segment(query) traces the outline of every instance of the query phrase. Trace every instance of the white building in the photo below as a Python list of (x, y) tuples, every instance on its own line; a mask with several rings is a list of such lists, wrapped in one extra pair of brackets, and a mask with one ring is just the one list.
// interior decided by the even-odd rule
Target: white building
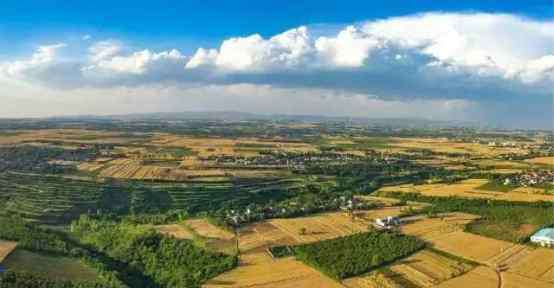
[(554, 247), (554, 228), (546, 228), (540, 230), (530, 237), (531, 242), (538, 244), (544, 247)]

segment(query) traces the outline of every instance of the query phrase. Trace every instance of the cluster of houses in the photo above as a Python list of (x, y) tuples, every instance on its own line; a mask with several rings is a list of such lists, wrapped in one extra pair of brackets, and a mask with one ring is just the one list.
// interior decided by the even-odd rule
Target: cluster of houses
[(355, 210), (365, 210), (373, 208), (375, 204), (355, 199), (348, 199), (344, 196), (340, 196), (329, 201), (318, 201), (314, 203), (306, 203), (302, 204), (295, 202), (285, 202), (277, 204), (257, 205), (252, 205), (240, 210), (229, 210), (225, 212), (224, 221), (231, 226), (238, 226), (245, 224), (273, 218), (288, 218), (297, 217), (319, 212), (334, 211), (342, 211), (349, 214), (354, 215)]
[(346, 163), (356, 159), (360, 159), (363, 157), (345, 153), (297, 153), (273, 152), (254, 157), (249, 157), (225, 155), (215, 156), (215, 162), (217, 166), (232, 167), (248, 167), (253, 168), (257, 167), (278, 168), (284, 168), (298, 170), (303, 170), (308, 163), (337, 162), (342, 162)]
[(518, 174), (511, 176), (509, 176), (503, 179), (503, 184), (506, 185), (525, 187), (532, 186), (537, 186), (545, 184), (554, 184), (554, 171), (544, 170), (535, 171)]

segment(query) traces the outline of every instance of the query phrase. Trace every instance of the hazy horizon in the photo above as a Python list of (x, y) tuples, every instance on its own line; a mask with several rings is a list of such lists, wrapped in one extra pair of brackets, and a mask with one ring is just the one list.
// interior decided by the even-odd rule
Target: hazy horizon
[(486, 3), (475, 1), (454, 4), (423, 1), (416, 5), (400, 1), (380, 4), (351, 1), (347, 3), (308, 1), (292, 5), (276, 1), (254, 4), (243, 1), (213, 4), (188, 1), (179, 4), (138, 2), (127, 6), (125, 1), (90, 4), (52, 1), (5, 1), (0, 13), (0, 118), (45, 117), (75, 115), (113, 115), (117, 114), (195, 111), (234, 111), (265, 114), (311, 115), (377, 118), (418, 118), (448, 121), (475, 121), (493, 125), (520, 128), (553, 129), (554, 29), (549, 1)]

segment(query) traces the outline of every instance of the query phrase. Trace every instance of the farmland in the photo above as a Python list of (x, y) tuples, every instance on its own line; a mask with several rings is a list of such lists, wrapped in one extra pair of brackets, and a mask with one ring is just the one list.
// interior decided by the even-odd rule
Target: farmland
[[(551, 249), (533, 247), (526, 242), (536, 230), (554, 223), (548, 209), (553, 200), (549, 184), (551, 151), (543, 134), (483, 133), (471, 130), (387, 129), (335, 122), (182, 120), (163, 120), (47, 122), (10, 123), (0, 137), (0, 254), (5, 258), (2, 265), (15, 279), (77, 287), (85, 280), (104, 287), (448, 287), (498, 284), (497, 264), (501, 266), (504, 287), (539, 286), (552, 281)], [(401, 227), (378, 228), (375, 224), (376, 218), (401, 217)]]
[(554, 195), (548, 195), (542, 194), (543, 189), (534, 189), (529, 187), (521, 188), (514, 188), (507, 191), (487, 189), (483, 189), (483, 186), (487, 184), (489, 180), (483, 179), (468, 179), (457, 183), (447, 184), (435, 184), (413, 185), (413, 184), (383, 187), (380, 191), (385, 192), (394, 192), (417, 193), (425, 196), (440, 197), (452, 197), (450, 196), (469, 198), (490, 199), (520, 202), (521, 201), (531, 202), (544, 201), (554, 201)]
[(436, 252), (436, 250), (424, 249), (400, 261), (398, 261), (384, 269), (379, 270), (360, 276), (350, 278), (343, 280), (343, 284), (348, 287), (354, 288), (373, 287), (379, 287), (383, 286), (390, 287), (401, 287), (407, 284), (417, 287), (433, 287), (445, 281), (459, 276), (474, 268), (475, 265), (463, 260), (457, 259), (441, 252)]

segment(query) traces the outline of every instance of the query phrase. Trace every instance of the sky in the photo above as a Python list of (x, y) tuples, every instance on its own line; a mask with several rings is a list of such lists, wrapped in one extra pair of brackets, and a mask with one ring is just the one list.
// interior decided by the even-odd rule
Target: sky
[(102, 115), (153, 112), (205, 111), (238, 111), (268, 114), (302, 114), (380, 118), (415, 118), (474, 121), (511, 128), (552, 128), (554, 104), (554, 9), (551, 1), (395, 1), (211, 1), (23, 1), (4, 0), (0, 4), (0, 117), (35, 117), (92, 114)]

